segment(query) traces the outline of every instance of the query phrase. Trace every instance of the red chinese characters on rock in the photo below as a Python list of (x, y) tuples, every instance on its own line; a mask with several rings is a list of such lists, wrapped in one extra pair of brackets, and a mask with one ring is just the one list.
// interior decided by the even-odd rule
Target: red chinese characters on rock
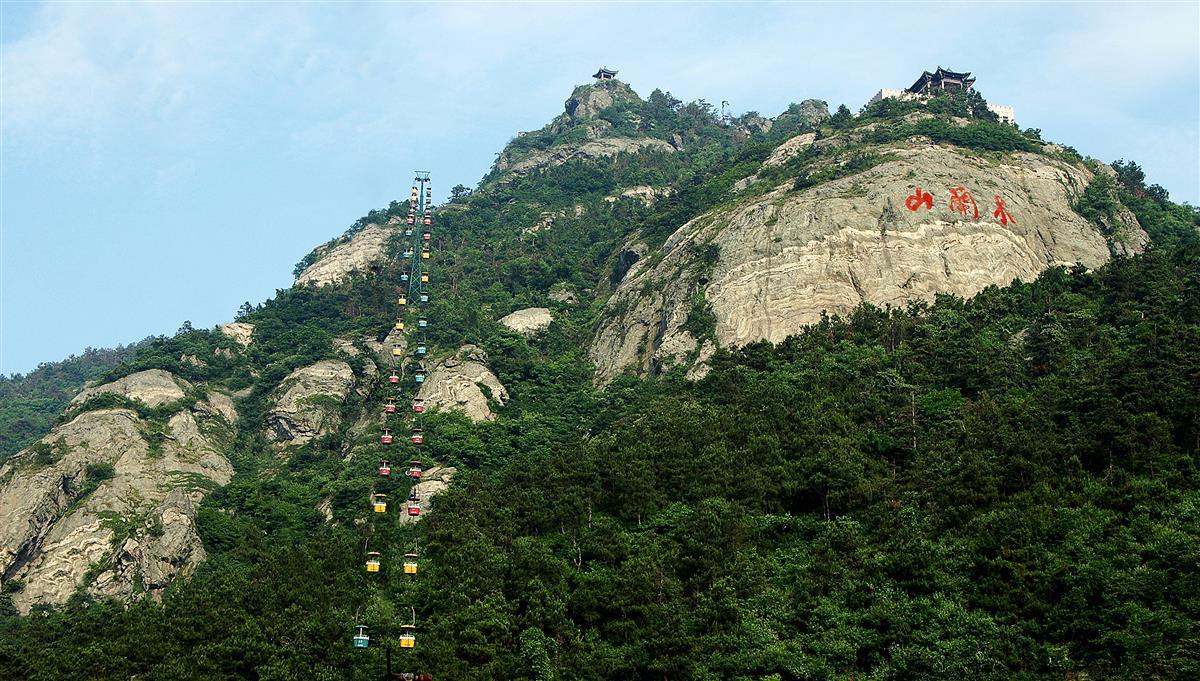
[(1015, 224), (1015, 221), (1006, 209), (1004, 200), (997, 193), (994, 197), (996, 205), (993, 215), (1000, 220), (1001, 225)]
[(964, 186), (960, 185), (949, 188), (950, 196), (950, 210), (958, 212), (963, 215), (967, 214), (968, 204), (973, 211), (973, 219), (977, 221), (979, 217), (979, 212), (978, 207), (971, 193)]
[(910, 211), (917, 212), (922, 205), (931, 210), (933, 206), (933, 197), (931, 193), (923, 191), (919, 186), (915, 188), (914, 194), (906, 198), (905, 205)]

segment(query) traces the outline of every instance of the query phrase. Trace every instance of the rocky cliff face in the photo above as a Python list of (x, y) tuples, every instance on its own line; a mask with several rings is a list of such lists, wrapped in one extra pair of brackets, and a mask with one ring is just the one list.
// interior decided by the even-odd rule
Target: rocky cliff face
[(163, 420), (142, 418), (137, 410), (121, 408), (84, 411), (0, 467), (0, 570), (6, 580), (17, 579), (24, 585), (12, 598), (22, 613), (38, 603), (62, 603), (80, 586), (100, 595), (126, 597), (145, 592), (157, 598), (174, 577), (189, 574), (205, 555), (194, 527), (195, 507), (211, 488), (229, 482), (233, 468), (221, 452), (231, 442), (231, 423), (237, 416), (227, 395), (213, 393), (206, 401), (187, 398), (188, 384), (164, 371), (144, 371), (81, 393), (73, 404), (78, 405), (94, 394), (113, 393), (148, 406), (178, 405), (178, 409)]
[(527, 308), (515, 311), (497, 321), (504, 326), (523, 335), (533, 335), (549, 326), (553, 320), (552, 314), (548, 308)]
[(573, 159), (594, 159), (647, 150), (669, 153), (677, 151), (673, 144), (649, 137), (633, 137), (612, 135), (613, 124), (598, 117), (603, 110), (615, 104), (641, 103), (641, 99), (628, 85), (618, 80), (607, 80), (577, 87), (564, 104), (564, 111), (542, 130), (529, 135), (556, 137), (572, 131), (571, 140), (540, 149), (529, 149), (518, 143), (511, 144), (500, 154), (494, 170), (504, 174), (523, 175), (538, 170), (563, 164)]
[(480, 348), (472, 345), (464, 345), (454, 355), (436, 364), (430, 372), (417, 396), (426, 401), (426, 406), (463, 411), (472, 421), (492, 420), (496, 417), (488, 400), (494, 400), (502, 406), (508, 399), (507, 391), (487, 366), (487, 357)]
[[(1093, 177), (1088, 169), (1033, 153), (1014, 153), (997, 160), (919, 139), (883, 151), (890, 159), (866, 171), (795, 192), (790, 181), (760, 195), (714, 211), (683, 225), (667, 240), (651, 267), (642, 256), (629, 268), (609, 302), (591, 348), (598, 383), (605, 384), (626, 368), (647, 372), (694, 359), (701, 349), (697, 338), (683, 328), (690, 315), (707, 304), (716, 320), (711, 337), (724, 347), (762, 339), (777, 342), (820, 319), (822, 313), (846, 314), (860, 303), (900, 306), (912, 300), (931, 300), (937, 292), (969, 297), (990, 285), (1006, 285), (1018, 278), (1030, 281), (1049, 266), (1082, 264), (1094, 268), (1109, 260), (1109, 248), (1098, 230), (1072, 210), (1072, 203)], [(966, 215), (950, 208), (950, 189), (961, 185), (973, 194), (979, 212), (968, 206)], [(1129, 225), (1124, 248), (1137, 252), (1147, 240), (1137, 224)], [(782, 156), (813, 142), (805, 134), (786, 143), (776, 154)], [(910, 200), (918, 187), (931, 194), (929, 205)], [(1004, 221), (994, 213), (998, 196), (1011, 218)]]
[(339, 360), (322, 360), (312, 365), (295, 370), (282, 383), (273, 396), (273, 404), (267, 418), (267, 437), (281, 446), (301, 445), (336, 428), (340, 422), (342, 404), (355, 385), (354, 372), (346, 362)]
[(348, 240), (330, 247), (318, 249), (316, 260), (299, 275), (296, 281), (297, 286), (310, 284), (317, 286), (340, 282), (355, 273), (364, 273), (374, 270), (385, 255), (387, 242), (394, 233), (393, 229), (383, 226), (371, 224), (353, 236)]

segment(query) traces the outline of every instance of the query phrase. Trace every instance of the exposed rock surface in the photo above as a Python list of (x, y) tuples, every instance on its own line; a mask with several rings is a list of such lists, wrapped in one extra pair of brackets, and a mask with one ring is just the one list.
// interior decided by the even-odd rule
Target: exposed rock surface
[[(174, 413), (161, 431), (129, 409), (103, 409), (84, 412), (52, 430), (42, 441), (12, 458), (0, 468), (0, 568), (5, 580), (20, 579), (25, 586), (12, 596), (15, 606), (23, 613), (36, 603), (63, 603), (80, 585), (99, 595), (122, 597), (144, 592), (157, 597), (173, 578), (190, 573), (205, 556), (194, 526), (195, 507), (210, 488), (228, 483), (234, 471), (220, 449), (233, 438), (224, 409), (233, 405), (215, 394), (207, 401)], [(182, 393), (169, 373), (157, 372), (150, 378), (136, 374), (95, 390), (118, 392), (155, 404), (173, 403)]]
[(254, 324), (243, 322), (232, 322), (218, 326), (222, 333), (232, 338), (240, 344), (244, 346), (249, 346), (252, 342), (252, 337), (254, 328)]
[(791, 138), (779, 145), (763, 163), (766, 168), (782, 165), (786, 163), (809, 147), (816, 140), (816, 134), (810, 132), (801, 134)]
[(514, 331), (523, 335), (533, 335), (546, 328), (552, 323), (553, 318), (549, 308), (535, 307), (515, 311), (498, 320), (501, 324)]
[(495, 419), (489, 404), (489, 396), (502, 406), (508, 399), (507, 391), (488, 367), (486, 354), (474, 345), (463, 345), (455, 355), (440, 362), (432, 369), (419, 391), (417, 397), (425, 400), (427, 406), (463, 411), (473, 422)]
[(432, 498), (449, 488), (457, 469), (453, 467), (433, 467), (424, 471), (420, 482), (413, 486), (419, 498), (418, 505), (421, 511), (420, 516), (410, 516), (404, 513), (400, 516), (400, 524), (404, 525), (417, 522), (432, 510)]
[(268, 438), (282, 445), (300, 445), (328, 432), (338, 425), (341, 406), (356, 382), (353, 371), (346, 362), (339, 360), (321, 360), (315, 364), (295, 370), (286, 378), (275, 392), (272, 408), (267, 417)]
[(79, 406), (94, 396), (107, 393), (120, 395), (133, 400), (139, 401), (150, 407), (158, 407), (182, 399), (186, 390), (191, 388), (190, 383), (174, 376), (169, 372), (159, 369), (152, 369), (131, 374), (109, 383), (81, 391), (70, 403), (71, 407)]
[(295, 283), (297, 286), (309, 284), (320, 286), (341, 281), (354, 273), (371, 271), (385, 257), (387, 241), (395, 233), (394, 229), (374, 224), (370, 224), (348, 240), (329, 247), (320, 247), (316, 260), (300, 274)]
[(668, 196), (672, 193), (671, 189), (666, 187), (659, 189), (649, 185), (640, 185), (623, 190), (618, 195), (606, 197), (605, 202), (614, 203), (621, 198), (629, 198), (638, 200), (647, 206), (653, 205), (660, 197)]
[(645, 149), (669, 153), (674, 152), (675, 148), (665, 141), (647, 137), (638, 138), (622, 137), (608, 137), (577, 144), (566, 144), (535, 152), (515, 162), (502, 164), (501, 169), (519, 175), (549, 167), (560, 165), (574, 159), (595, 159), (609, 157), (622, 153), (633, 153)]
[[(1087, 169), (1031, 153), (1011, 154), (999, 163), (931, 143), (916, 143), (892, 150), (896, 157), (864, 172), (798, 192), (790, 191), (790, 182), (769, 193), (699, 217), (677, 230), (663, 246), (663, 257), (651, 268), (631, 267), (606, 305), (610, 314), (600, 322), (591, 350), (600, 385), (630, 366), (643, 372), (690, 360), (697, 340), (681, 328), (701, 287), (716, 317), (715, 336), (721, 346), (734, 346), (761, 339), (777, 342), (820, 319), (821, 313), (846, 314), (862, 302), (898, 306), (915, 299), (931, 300), (937, 292), (969, 297), (990, 285), (1004, 286), (1019, 278), (1029, 282), (1049, 266), (1081, 264), (1094, 268), (1109, 260), (1109, 251), (1102, 235), (1070, 207), (1092, 178)], [(979, 220), (949, 210), (949, 188), (961, 184), (972, 192), (980, 208)], [(905, 202), (918, 186), (933, 193), (933, 209), (908, 210)], [(993, 214), (993, 195), (1001, 196), (1014, 220), (1005, 226)], [(711, 244), (720, 251), (709, 272), (696, 253)]]
[(553, 301), (565, 304), (574, 304), (578, 302), (578, 298), (575, 292), (567, 285), (555, 285), (547, 295)]

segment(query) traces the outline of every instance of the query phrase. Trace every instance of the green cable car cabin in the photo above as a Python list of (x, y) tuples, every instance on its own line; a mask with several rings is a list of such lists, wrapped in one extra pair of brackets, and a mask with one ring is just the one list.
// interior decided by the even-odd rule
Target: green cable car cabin
[(368, 648), (369, 644), (369, 637), (367, 634), (367, 627), (362, 625), (357, 625), (355, 633), (352, 639), (354, 648)]

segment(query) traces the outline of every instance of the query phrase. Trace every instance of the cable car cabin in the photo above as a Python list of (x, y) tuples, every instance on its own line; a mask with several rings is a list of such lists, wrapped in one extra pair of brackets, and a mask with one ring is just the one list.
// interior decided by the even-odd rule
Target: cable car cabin
[(352, 639), (354, 648), (368, 648), (369, 644), (369, 637), (366, 632), (367, 628), (362, 625), (358, 625)]
[(392, 444), (393, 440), (393, 437), (389, 429), (384, 429), (384, 431), (380, 438), (381, 444)]
[(418, 398), (414, 398), (412, 408), (414, 412), (420, 413), (425, 411), (424, 399)]
[(392, 357), (403, 357), (403, 352), (402, 348), (398, 345), (394, 345), (392, 349)]
[(405, 324), (403, 320), (397, 320), (393, 328), (398, 331), (403, 331), (405, 327)]
[(389, 378), (389, 383), (398, 384), (400, 379), (397, 371), (391, 371)]
[(418, 554), (414, 553), (408, 553), (404, 555), (403, 570), (405, 574), (415, 575), (418, 571), (418, 562), (417, 564)]
[(398, 299), (398, 305), (403, 306), (407, 305), (407, 297), (403, 295), (401, 295)]
[(432, 223), (432, 218), (427, 216), (423, 218), (422, 224), (426, 226), (430, 226)]
[(384, 411), (388, 414), (392, 414), (396, 413), (396, 406), (394, 400), (389, 400), (385, 405)]
[(391, 469), (389, 460), (382, 460), (378, 470), (380, 476), (386, 477), (390, 477)]
[(375, 513), (386, 513), (387, 508), (386, 499), (386, 495), (382, 494), (374, 494), (372, 498), (372, 508)]
[(417, 346), (416, 350), (416, 354), (421, 355), (425, 355), (427, 352), (427, 346), (422, 343)]
[(410, 500), (407, 505), (407, 513), (409, 516), (416, 517), (420, 515), (420, 507), (418, 502)]
[(378, 573), (380, 570), (381, 561), (380, 560), (380, 553), (375, 551), (367, 553), (366, 566), (366, 571), (369, 573)]
[(412, 258), (414, 254), (414, 253), (413, 249), (409, 248), (403, 251), (402, 256), (405, 258)]
[(431, 231), (427, 229), (423, 231), (422, 236), (423, 240), (427, 242), (431, 240)]
[(414, 225), (415, 223), (415, 216), (411, 213), (407, 216), (406, 220), (406, 224), (409, 225)]
[(400, 277), (401, 282), (408, 282), (409, 280), (409, 275), (406, 273), (402, 273)]
[(412, 443), (417, 444), (422, 444), (424, 441), (423, 429), (418, 427), (412, 429), (411, 439)]
[(400, 645), (401, 648), (415, 648), (415, 631), (416, 627), (413, 625), (400, 625), (401, 633), (399, 637)]
[(413, 230), (411, 227), (407, 227), (404, 231), (404, 236), (408, 236), (409, 237), (413, 236)]
[(424, 259), (429, 259), (431, 256), (431, 251), (427, 248), (422, 250), (421, 254), (421, 258)]
[(428, 324), (427, 318), (421, 317), (418, 320), (418, 328), (427, 328)]
[(422, 472), (421, 461), (415, 459), (410, 462), (409, 467), (405, 473), (412, 478), (417, 479), (421, 478)]
[(419, 302), (424, 304), (429, 302), (429, 295), (425, 293), (423, 293), (419, 295)]
[(429, 278), (429, 274), (427, 273), (422, 273), (420, 279), (421, 283), (426, 284), (424, 283), (429, 283), (430, 279)]
[(419, 369), (414, 372), (414, 381), (419, 384), (424, 383), (426, 377), (426, 373), (424, 369)]

